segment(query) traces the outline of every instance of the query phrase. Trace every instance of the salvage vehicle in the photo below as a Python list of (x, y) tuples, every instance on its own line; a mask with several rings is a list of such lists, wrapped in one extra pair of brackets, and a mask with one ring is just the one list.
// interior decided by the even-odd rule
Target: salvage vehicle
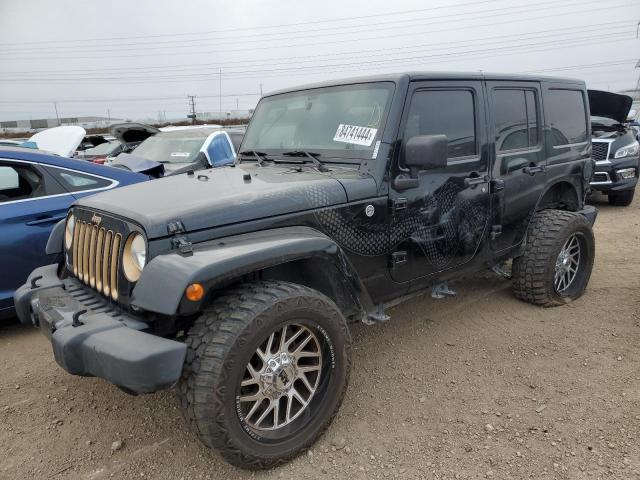
[(168, 127), (143, 141), (136, 147), (135, 152), (130, 154), (124, 153), (109, 163), (111, 166), (123, 168), (157, 177), (228, 165), (234, 161), (236, 153), (231, 136), (245, 133), (238, 130), (228, 130), (218, 126), (183, 126), (181, 127)]
[(62, 260), (61, 255), (46, 248), (47, 241), (55, 224), (66, 217), (68, 209), (74, 201), (96, 193), (147, 180), (146, 176), (100, 166), (87, 162), (52, 155), (36, 150), (22, 148), (0, 147), (0, 263), (2, 270), (0, 277), (0, 319), (14, 315), (13, 296), (15, 291), (35, 268)]
[[(521, 300), (546, 307), (563, 305), (582, 296), (591, 275), (595, 250), (592, 227), (597, 211), (584, 203), (593, 171), (586, 87), (582, 81), (531, 76), (446, 73), (411, 73), (329, 82), (271, 93), (258, 102), (234, 166), (177, 175), (77, 201), (49, 239), (65, 257), (64, 264), (37, 268), (14, 296), (21, 322), (39, 327), (51, 342), (56, 362), (71, 374), (98, 376), (131, 393), (143, 394), (176, 386), (182, 414), (198, 438), (234, 465), (255, 469), (279, 465), (311, 446), (335, 416), (347, 387), (351, 362), (350, 322), (376, 323), (389, 321), (389, 307), (430, 287), (434, 296), (453, 293), (446, 282), (486, 268), (513, 279), (513, 293)], [(525, 134), (505, 139), (525, 126)], [(511, 276), (503, 264), (513, 259)]]
[(104, 164), (108, 156), (113, 158), (124, 151), (126, 144), (121, 143), (118, 141), (112, 141), (110, 142), (106, 142), (91, 148), (82, 151), (76, 154), (74, 158), (90, 161), (99, 164)]
[(592, 155), (596, 163), (594, 177), (591, 183), (591, 188), (607, 195), (609, 204), (617, 206), (627, 206), (632, 203), (638, 178), (638, 171), (640, 164), (640, 147), (635, 130), (626, 124), (633, 100), (629, 96), (604, 91), (588, 90), (591, 114), (592, 146)]

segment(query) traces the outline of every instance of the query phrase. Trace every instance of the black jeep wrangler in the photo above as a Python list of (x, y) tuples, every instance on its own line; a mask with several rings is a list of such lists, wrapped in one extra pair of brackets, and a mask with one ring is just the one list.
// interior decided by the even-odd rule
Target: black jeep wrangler
[(389, 320), (384, 308), (412, 294), (480, 269), (496, 268), (512, 258), (513, 291), (519, 299), (543, 306), (563, 305), (585, 291), (593, 267), (595, 209), (583, 203), (593, 174), (587, 92), (583, 82), (568, 79), (476, 74), (414, 73), (318, 84), (270, 94), (259, 101), (234, 166), (188, 173), (109, 192), (78, 201), (49, 239), (48, 252), (64, 252), (64, 264), (36, 269), (14, 297), (21, 322), (38, 326), (51, 341), (56, 361), (71, 374), (99, 376), (131, 393), (149, 393), (175, 385), (184, 416), (198, 437), (236, 466), (263, 469), (283, 462), (310, 446), (329, 424), (345, 395), (351, 362), (350, 322), (374, 323)]

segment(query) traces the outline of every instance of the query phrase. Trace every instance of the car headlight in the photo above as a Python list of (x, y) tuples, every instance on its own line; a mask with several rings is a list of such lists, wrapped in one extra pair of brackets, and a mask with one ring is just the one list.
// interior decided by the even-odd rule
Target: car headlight
[(640, 149), (640, 145), (637, 141), (622, 147), (618, 149), (615, 153), (614, 158), (616, 159), (631, 156), (637, 155)]
[(123, 268), (126, 278), (131, 282), (135, 282), (139, 279), (146, 262), (146, 242), (144, 236), (139, 233), (132, 233), (127, 239), (124, 247), (123, 258)]
[(73, 241), (73, 237), (75, 225), (75, 218), (73, 214), (69, 214), (66, 224), (65, 231), (65, 248), (70, 251)]

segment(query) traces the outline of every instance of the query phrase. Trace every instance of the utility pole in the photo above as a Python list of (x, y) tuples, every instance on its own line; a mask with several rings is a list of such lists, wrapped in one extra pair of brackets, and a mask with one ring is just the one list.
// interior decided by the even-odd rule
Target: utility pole
[(239, 100), (240, 99), (236, 98), (236, 111), (240, 110), (239, 109)]
[(222, 68), (220, 68), (219, 71), (219, 117), (221, 121), (222, 119), (222, 72)]
[(260, 83), (260, 97), (264, 96), (263, 95), (263, 85), (264, 84)]
[(107, 109), (108, 122), (110, 126), (111, 123), (111, 120), (110, 109)]
[(192, 124), (196, 125), (196, 113), (195, 100), (195, 96), (191, 95), (188, 96), (189, 100), (191, 109), (191, 114), (186, 117), (190, 118), (192, 120)]
[(57, 122), (57, 126), (60, 126), (60, 120), (58, 111), (57, 106), (57, 102), (54, 101), (53, 104), (54, 104), (54, 108), (56, 113)]

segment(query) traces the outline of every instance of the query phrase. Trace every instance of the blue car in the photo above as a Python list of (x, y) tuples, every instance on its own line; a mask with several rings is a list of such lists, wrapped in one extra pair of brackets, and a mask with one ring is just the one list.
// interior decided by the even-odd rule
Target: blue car
[(57, 262), (62, 259), (45, 253), (46, 242), (55, 223), (65, 218), (67, 210), (75, 200), (94, 193), (148, 180), (148, 176), (120, 169), (94, 164), (90, 162), (52, 155), (37, 150), (0, 146), (0, 319), (14, 315), (13, 296), (15, 289), (21, 285), (35, 268)]

